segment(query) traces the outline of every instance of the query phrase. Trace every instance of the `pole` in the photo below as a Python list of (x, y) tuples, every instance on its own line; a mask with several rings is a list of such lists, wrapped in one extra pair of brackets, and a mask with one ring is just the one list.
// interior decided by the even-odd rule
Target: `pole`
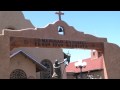
[(82, 79), (83, 78), (82, 75), (82, 66), (78, 67), (80, 68), (80, 78)]

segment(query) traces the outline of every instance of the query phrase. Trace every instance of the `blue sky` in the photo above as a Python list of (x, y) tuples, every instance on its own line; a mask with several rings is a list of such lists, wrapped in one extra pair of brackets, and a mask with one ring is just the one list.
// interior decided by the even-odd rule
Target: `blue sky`
[[(120, 39), (119, 41), (120, 33), (120, 11), (63, 11), (64, 13), (64, 15), (62, 15), (62, 20), (66, 22), (68, 25), (72, 26), (77, 30), (83, 32), (87, 34), (91, 34), (98, 37), (103, 37), (107, 38), (108, 42), (118, 44), (116, 45), (120, 46)], [(43, 27), (50, 23), (52, 23), (58, 20), (58, 15), (55, 14), (56, 11), (23, 11), (23, 13), (26, 19), (29, 19), (35, 27)], [(70, 55), (71, 53), (71, 61), (73, 61), (80, 60), (85, 58), (90, 57), (90, 52), (88, 50), (76, 49), (71, 49), (73, 50), (69, 50)], [(68, 51), (68, 50), (65, 50), (64, 51), (66, 54)]]

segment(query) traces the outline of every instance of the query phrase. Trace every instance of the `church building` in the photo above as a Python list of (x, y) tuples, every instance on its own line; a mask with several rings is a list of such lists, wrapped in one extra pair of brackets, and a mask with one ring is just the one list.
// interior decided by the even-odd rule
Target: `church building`
[[(58, 61), (63, 61), (64, 59), (64, 54), (62, 50), (63, 49), (55, 48), (49, 48), (27, 47), (21, 47), (19, 48), (14, 48), (14, 49), (10, 51), (9, 56), (10, 60), (8, 66), (9, 64), (9, 72), (8, 78), (13, 79), (46, 79), (51, 79), (54, 71), (53, 70), (53, 65), (56, 59), (60, 60)], [(31, 22), (25, 18), (22, 12), (20, 11), (0, 11), (0, 20), (1, 24), (0, 25), (0, 32), (2, 35), (2, 30), (4, 29), (15, 30), (19, 32), (19, 30), (23, 31), (29, 29), (35, 29), (35, 28)], [(64, 71), (64, 75), (63, 73), (62, 77), (64, 80), (66, 77), (66, 73)], [(64, 65), (61, 65), (61, 72), (63, 71), (64, 67)]]
[[(115, 44), (107, 42), (107, 38), (97, 37), (93, 35), (87, 34), (81, 31), (76, 30), (73, 26), (69, 26), (66, 22), (61, 19), (61, 15), (64, 15), (60, 11), (55, 13), (59, 15), (59, 19), (55, 22), (51, 24), (49, 24), (45, 27), (41, 28), (34, 27), (34, 25), (29, 21), (31, 20), (26, 19), (21, 11), (0, 11), (0, 64), (0, 79), (55, 79), (56, 77), (60, 79), (64, 79), (71, 78), (72, 73), (73, 74), (77, 75), (79, 73), (79, 69), (71, 68), (70, 57), (69, 55), (63, 52), (62, 48), (66, 48), (73, 49), (77, 48), (82, 49), (95, 50), (97, 51), (92, 53), (90, 58), (85, 60), (88, 64), (89, 65), (82, 69), (84, 73), (88, 74), (89, 70), (91, 75), (95, 70), (95, 75), (99, 75), (100, 76), (104, 79), (120, 79), (120, 47)], [(66, 66), (65, 62), (67, 62), (68, 66)], [(98, 53), (96, 56), (96, 52)]]
[[(104, 69), (103, 65), (103, 61), (104, 59), (102, 55), (100, 54), (102, 53), (100, 53), (95, 50), (91, 50), (91, 57), (89, 58), (83, 59), (82, 62), (86, 62), (86, 66), (81, 68), (83, 70), (81, 71), (79, 67), (78, 69), (75, 65), (76, 62), (79, 62), (77, 61), (69, 63), (69, 64), (66, 68), (67, 75), (67, 79), (104, 79), (104, 74), (103, 70), (104, 72), (103, 68)], [(81, 76), (82, 73), (82, 78)]]

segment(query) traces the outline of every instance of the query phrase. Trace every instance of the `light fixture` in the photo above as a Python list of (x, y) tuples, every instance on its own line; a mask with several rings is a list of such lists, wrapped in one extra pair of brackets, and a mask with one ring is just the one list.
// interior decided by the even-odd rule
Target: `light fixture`
[(83, 78), (82, 75), (82, 69), (86, 67), (87, 63), (85, 62), (79, 61), (74, 64), (76, 68), (80, 68), (80, 78), (82, 79)]

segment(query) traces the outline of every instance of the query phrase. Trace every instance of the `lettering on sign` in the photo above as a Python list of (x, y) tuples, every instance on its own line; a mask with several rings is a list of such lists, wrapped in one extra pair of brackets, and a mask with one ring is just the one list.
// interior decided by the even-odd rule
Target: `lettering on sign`
[(103, 50), (103, 43), (101, 42), (91, 42), (81, 41), (77, 41), (63, 40), (48, 39), (41, 39), (35, 38), (31, 38), (17, 37), (11, 37), (10, 40), (10, 44), (11, 48), (20, 47), (39, 47), (54, 48), (77, 48), (90, 49), (94, 49)]

